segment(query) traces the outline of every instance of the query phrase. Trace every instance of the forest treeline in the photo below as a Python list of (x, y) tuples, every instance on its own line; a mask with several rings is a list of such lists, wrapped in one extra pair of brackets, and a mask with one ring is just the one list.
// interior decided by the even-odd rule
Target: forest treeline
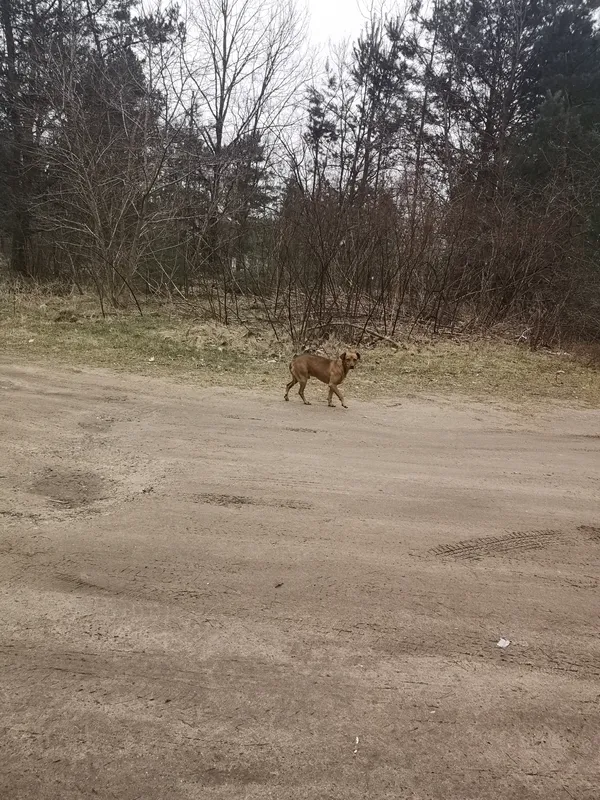
[(320, 62), (307, 46), (303, 11), (295, 0), (192, 0), (188, 6), (149, 5), (133, 0), (0, 0), (0, 258), (6, 275), (96, 292), (103, 309), (134, 302), (145, 292), (202, 300), (217, 318), (227, 323), (253, 304), (275, 325), (285, 325), (297, 341), (339, 328), (358, 337), (366, 329), (394, 338), (401, 326), (423, 324), (439, 329), (481, 330), (500, 325), (522, 324), (531, 345), (600, 337), (600, 42), (597, 0), (434, 0), (372, 15), (357, 40), (333, 48)]

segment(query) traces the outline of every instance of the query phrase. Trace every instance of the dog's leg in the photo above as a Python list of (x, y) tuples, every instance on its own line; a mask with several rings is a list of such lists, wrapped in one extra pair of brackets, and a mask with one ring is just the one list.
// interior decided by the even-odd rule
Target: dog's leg
[(333, 390), (331, 386), (329, 386), (328, 401), (328, 406), (331, 407), (335, 407), (334, 403), (332, 401), (334, 391)]
[(299, 394), (302, 399), (304, 404), (309, 405), (310, 405), (310, 402), (305, 399), (304, 392), (306, 386), (307, 380), (307, 379), (302, 380), (301, 378), (299, 381), (300, 383)]
[(296, 378), (292, 376), (292, 380), (286, 385), (286, 389), (284, 397), (285, 401), (289, 401), (289, 392), (292, 387), (298, 382)]
[[(337, 386), (330, 383), (329, 385), (330, 395), (329, 393), (330, 402), (332, 397), (332, 393), (335, 393), (340, 400), (342, 407), (347, 408), (349, 407), (345, 403), (343, 396)], [(333, 405), (331, 402), (328, 404)]]

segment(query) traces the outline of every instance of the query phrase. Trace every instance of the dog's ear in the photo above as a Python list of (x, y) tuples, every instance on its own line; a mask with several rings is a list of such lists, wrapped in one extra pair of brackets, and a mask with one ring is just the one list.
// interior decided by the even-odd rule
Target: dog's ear
[(347, 354), (345, 350), (341, 355), (340, 358), (344, 361), (346, 360)]
[(359, 352), (357, 350), (356, 352), (356, 356), (359, 361), (361, 357)]

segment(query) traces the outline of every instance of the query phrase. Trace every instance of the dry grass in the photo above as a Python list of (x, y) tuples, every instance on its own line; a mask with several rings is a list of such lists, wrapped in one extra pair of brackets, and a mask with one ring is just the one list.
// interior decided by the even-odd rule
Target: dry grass
[[(170, 305), (147, 304), (143, 318), (133, 311), (102, 317), (93, 298), (26, 292), (0, 292), (0, 343), (4, 359), (26, 362), (55, 362), (165, 376), (206, 385), (256, 386), (281, 391), (288, 378), (287, 364), (293, 351), (291, 342), (281, 337), (279, 341), (266, 325), (257, 320), (244, 326), (226, 326), (197, 320)], [(415, 394), (451, 394), (521, 404), (533, 401), (555, 401), (600, 408), (600, 370), (574, 354), (529, 351), (526, 347), (493, 338), (468, 340), (421, 340), (396, 353), (384, 344), (365, 351), (359, 369), (351, 376), (351, 395), (366, 398)], [(331, 354), (343, 348), (343, 342), (329, 340), (322, 347)]]

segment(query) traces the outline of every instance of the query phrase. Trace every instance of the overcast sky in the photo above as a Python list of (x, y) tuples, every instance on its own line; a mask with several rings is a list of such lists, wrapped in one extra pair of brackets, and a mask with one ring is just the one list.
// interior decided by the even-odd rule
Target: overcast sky
[(342, 39), (348, 37), (355, 37), (362, 29), (365, 17), (361, 13), (360, 8), (365, 9), (370, 4), (364, 0), (307, 0), (308, 9), (310, 14), (310, 39), (314, 45), (325, 45), (330, 38), (333, 42), (338, 42)]

